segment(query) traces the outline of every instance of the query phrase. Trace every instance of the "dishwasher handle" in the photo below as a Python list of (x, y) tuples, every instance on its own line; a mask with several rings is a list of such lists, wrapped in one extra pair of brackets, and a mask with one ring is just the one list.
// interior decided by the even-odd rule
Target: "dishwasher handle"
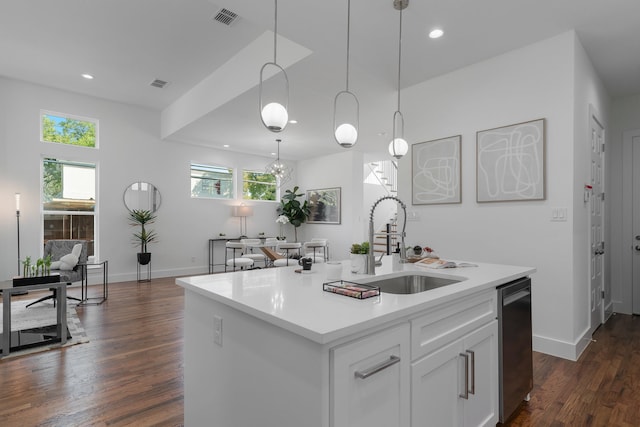
[(517, 301), (527, 297), (531, 295), (531, 291), (530, 288), (526, 288), (515, 293), (508, 295), (503, 298), (502, 306), (507, 306)]

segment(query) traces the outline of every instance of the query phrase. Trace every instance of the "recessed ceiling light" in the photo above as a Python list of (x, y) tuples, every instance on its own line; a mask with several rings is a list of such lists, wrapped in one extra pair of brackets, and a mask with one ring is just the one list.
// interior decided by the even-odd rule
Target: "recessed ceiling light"
[(90, 74), (86, 73), (84, 73), (80, 75), (82, 76), (82, 77), (86, 79), (90, 80), (94, 79), (94, 76)]
[(276, 156), (276, 153), (275, 152), (271, 152), (271, 156)]
[(293, 124), (297, 124), (298, 122), (298, 121), (293, 119), (288, 121), (290, 122), (288, 123)]
[(442, 37), (444, 33), (442, 29), (438, 28), (434, 28), (436, 29), (431, 30), (429, 34), (429, 37), (433, 39), (436, 39)]
[(231, 146), (227, 144), (224, 144), (223, 146), (224, 148), (228, 148)]

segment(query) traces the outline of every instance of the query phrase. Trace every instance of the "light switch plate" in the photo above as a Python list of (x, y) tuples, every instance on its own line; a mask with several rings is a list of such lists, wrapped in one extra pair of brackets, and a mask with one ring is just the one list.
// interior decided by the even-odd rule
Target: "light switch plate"
[(568, 209), (565, 207), (554, 207), (551, 211), (551, 216), (550, 220), (553, 222), (566, 222), (568, 218)]

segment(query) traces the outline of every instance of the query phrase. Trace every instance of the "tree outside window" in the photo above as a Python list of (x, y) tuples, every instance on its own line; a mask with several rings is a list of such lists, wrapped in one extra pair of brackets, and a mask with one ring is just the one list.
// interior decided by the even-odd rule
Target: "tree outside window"
[(274, 175), (261, 172), (245, 170), (243, 173), (243, 199), (248, 200), (266, 200), (273, 201), (277, 200), (277, 185), (276, 178)]
[(78, 146), (95, 148), (97, 145), (97, 121), (90, 119), (83, 119), (75, 118), (63, 115), (58, 115), (47, 113), (41, 113), (41, 140), (44, 142), (52, 142)]

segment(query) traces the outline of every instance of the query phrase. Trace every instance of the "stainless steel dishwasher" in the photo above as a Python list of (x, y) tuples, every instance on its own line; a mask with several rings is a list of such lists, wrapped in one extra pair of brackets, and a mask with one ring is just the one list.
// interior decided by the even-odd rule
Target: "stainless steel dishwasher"
[(532, 336), (531, 297), (531, 278), (523, 278), (498, 287), (499, 361), (499, 420), (502, 424), (511, 417), (524, 400), (528, 401), (533, 385)]

